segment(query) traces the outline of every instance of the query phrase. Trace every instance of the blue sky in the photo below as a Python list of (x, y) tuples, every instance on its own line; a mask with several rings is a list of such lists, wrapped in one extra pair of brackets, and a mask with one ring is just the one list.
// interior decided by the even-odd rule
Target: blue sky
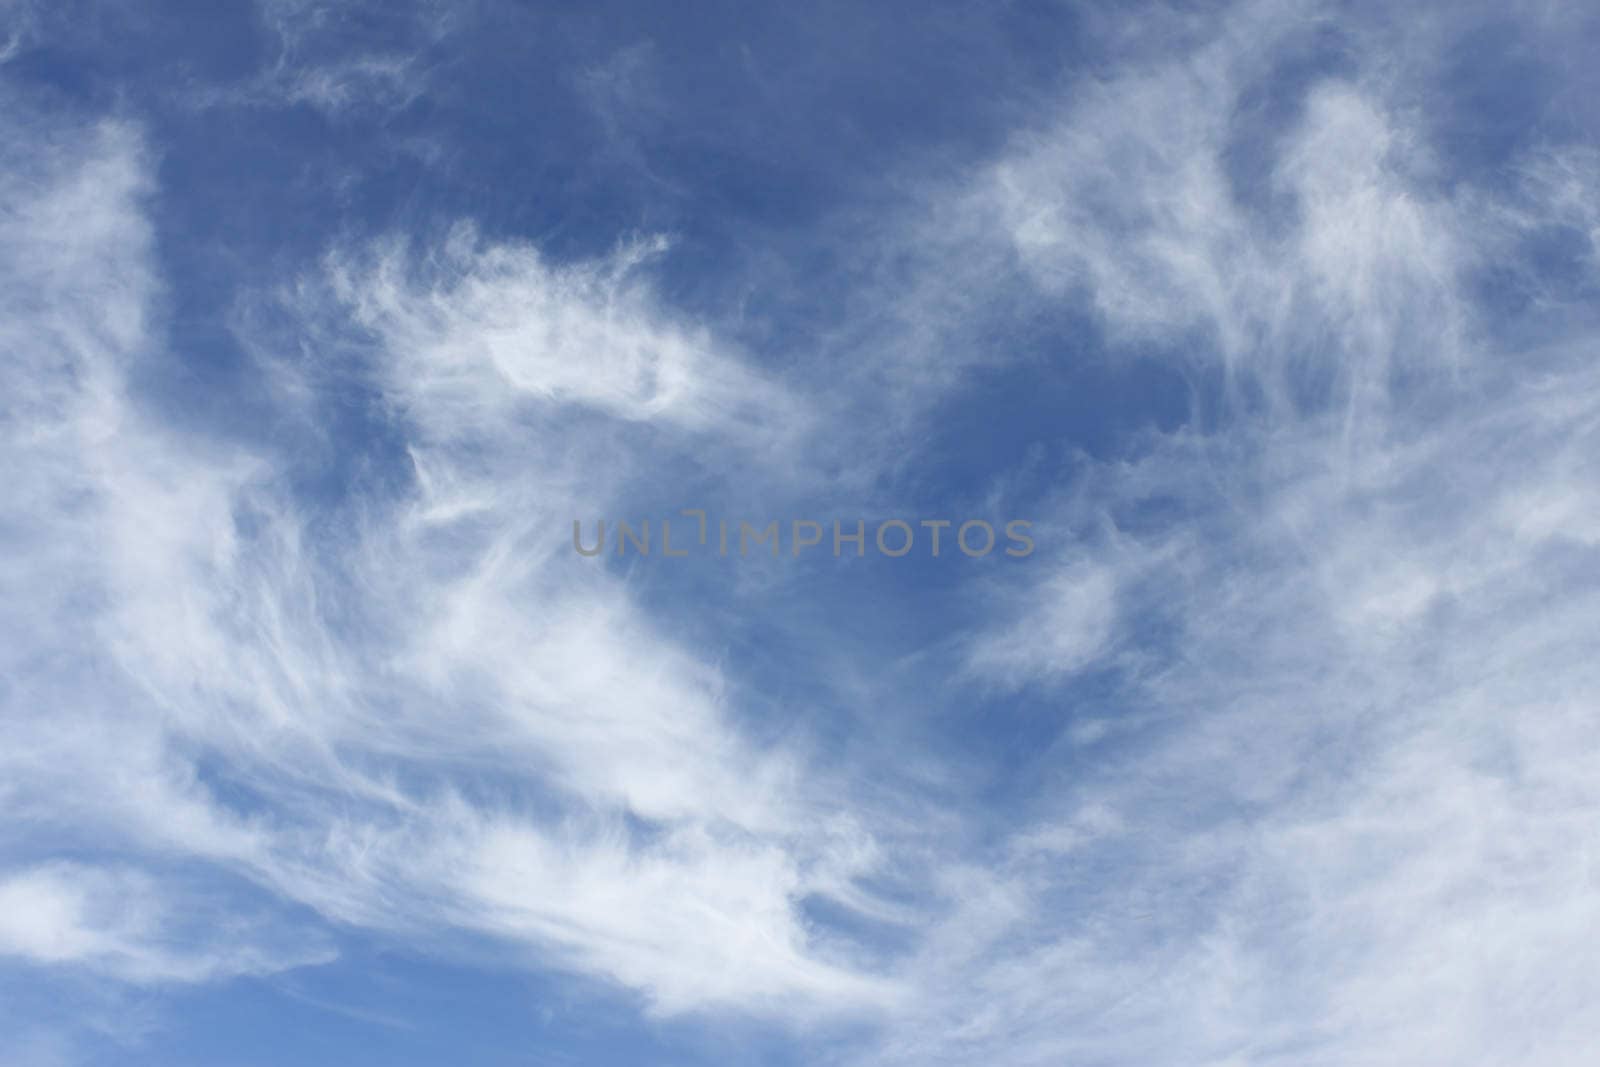
[[(1579, 3), (770, 4), (245, 2), (136, 5), (0, 0), (0, 1035), (0, 1067), (113, 1064), (1229, 1065), (1587, 1065), (1600, 1041), (1600, 367), (1600, 136), (1597, 15)], [(780, 557), (578, 555), (572, 523), (670, 521), (681, 545), (694, 509), (785, 530)], [(923, 520), (1032, 522), (1028, 556), (932, 554)], [(898, 518), (918, 533), (902, 559), (875, 551), (872, 531)], [(834, 522), (868, 530), (862, 557), (828, 551)], [(824, 547), (791, 555), (792, 520), (821, 523)]]

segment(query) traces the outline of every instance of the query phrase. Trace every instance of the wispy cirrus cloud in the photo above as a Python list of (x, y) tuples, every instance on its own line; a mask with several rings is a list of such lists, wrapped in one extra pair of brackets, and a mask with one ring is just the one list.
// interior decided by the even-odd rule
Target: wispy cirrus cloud
[[(792, 1027), (855, 1016), (873, 1028), (817, 1054), (868, 1063), (1578, 1063), (1592, 1040), (1596, 727), (1597, 381), (1590, 360), (1599, 173), (1582, 137), (1533, 139), (1490, 167), (1451, 155), (1437, 79), (1460, 28), (1303, 4), (1255, 3), (1214, 18), (1098, 16), (1106, 62), (1042, 102), (996, 154), (946, 175), (905, 178), (908, 203), (832, 240), (855, 288), (794, 340), (674, 307), (660, 283), (675, 266), (666, 241), (624, 238), (604, 255), (567, 255), (473, 226), (326, 240), (317, 259), (242, 286), (235, 320), (274, 432), (159, 409), (145, 374), (170, 341), (149, 200), (160, 184), (139, 127), (12, 113), (0, 218), (6, 447), (20, 473), (3, 508), (1, 953), (30, 967), (146, 987), (262, 973), (324, 959), (342, 929), (454, 954), (485, 952), (623, 988), (655, 1014), (741, 1015)], [(900, 663), (812, 575), (695, 591), (713, 619), (792, 615), (816, 656), (760, 670), (739, 661), (731, 626), (691, 628), (638, 573), (568, 552), (569, 524), (686, 482), (724, 498), (794, 501), (837, 476), (840, 496), (892, 508), (907, 464), (953, 411), (989, 428), (1006, 413), (962, 409), (978, 373), (1089, 359), (1159, 362), (1193, 384), (1189, 419), (1138, 435), (1027, 479), (995, 469), (985, 506), (1024, 506), (1061, 540), (1028, 571), (939, 572), (966, 615)], [(831, 748), (791, 721), (822, 698), (845, 704)], [(336, 13), (314, 4), (282, 23), (287, 54)], [(1067, 321), (1094, 336), (1022, 358), (1013, 349)], [(1554, 46), (1567, 22), (1553, 4), (1515, 27)], [(1016, 736), (1009, 763), (986, 762), (988, 740)]]
[[(1087, 91), (1058, 124), (1020, 138), (984, 193), (1042, 292), (1091, 303), (1113, 346), (1166, 352), (1217, 390), (1193, 429), (1146, 440), (1137, 459), (1101, 465), (1057, 503), (1063, 523), (1104, 532), (1056, 580), (1017, 596), (1014, 619), (976, 639), (973, 662), (1001, 679), (1057, 683), (1076, 666), (1118, 671), (1124, 719), (1097, 720), (1081, 770), (1058, 786), (1063, 852), (1024, 851), (955, 893), (949, 949), (924, 964), (955, 1023), (895, 1047), (892, 1061), (1275, 1063), (1577, 1061), (1592, 1035), (1575, 1005), (1592, 994), (1590, 973), (1569, 951), (1587, 939), (1598, 898), (1584, 845), (1600, 796), (1582, 785), (1595, 761), (1593, 658), (1574, 628), (1598, 606), (1585, 521), (1597, 474), (1585, 460), (1598, 404), (1581, 282), (1526, 252), (1526, 234), (1559, 229), (1593, 253), (1586, 212), (1599, 180), (1584, 149), (1541, 147), (1511, 184), (1441, 183), (1427, 135), (1381, 64), (1319, 79), (1269, 146), (1268, 186), (1253, 198), (1229, 175), (1228, 156), (1265, 41), (1302, 27), (1277, 4), (1240, 13), (1207, 45)], [(1507, 261), (1533, 300), (1514, 324), (1483, 277)], [(1083, 575), (1103, 575), (1089, 618), (1121, 617), (1114, 639), (1099, 624), (1083, 657)], [(1094, 812), (1093, 832), (1066, 832)]]
[(332, 954), (303, 935), (288, 934), (284, 944), (274, 944), (272, 932), (252, 927), (236, 911), (213, 900), (203, 907), (178, 886), (164, 884), (141, 871), (53, 862), (25, 869), (0, 880), (0, 904), (6, 917), (0, 923), (0, 953), (47, 966), (72, 966), (137, 984), (209, 981), (241, 974), (264, 973), (328, 961)]
[[(23, 359), (12, 366), (11, 443), (32, 477), (14, 498), (9, 604), (12, 666), (6, 760), (9, 806), (87, 848), (129, 849), (222, 868), (276, 898), (337, 921), (396, 931), (476, 930), (538, 952), (540, 960), (616, 980), (670, 1011), (721, 1003), (848, 1007), (883, 998), (891, 987), (818, 943), (796, 912), (798, 898), (857, 854), (849, 815), (803, 789), (790, 755), (745, 740), (727, 717), (718, 672), (675, 645), (641, 613), (620, 576), (554, 563), (571, 515), (604, 506), (615, 458), (575, 454), (548, 419), (559, 406), (670, 432), (769, 436), (784, 402), (693, 330), (646, 307), (626, 261), (554, 272), (528, 250), (475, 247), (464, 232), (437, 263), (405, 275), (390, 251), (365, 267), (334, 261), (327, 307), (303, 308), (309, 322), (340, 313), (412, 466), (412, 478), (341, 503), (354, 536), (322, 537), (306, 504), (289, 490), (293, 456), (175, 435), (154, 424), (129, 392), (144, 352), (161, 343), (140, 197), (149, 186), (135, 130), (112, 128), (63, 140), (62, 153), (17, 192), (13, 247), (38, 268), (12, 292)], [(90, 924), (81, 909), (17, 927), (26, 956), (77, 944), (62, 960), (134, 955), (122, 927)], [(45, 900), (72, 872), (34, 866), (13, 876), (18, 899)], [(720, 956), (703, 949), (708, 924), (730, 935)], [(87, 298), (105, 317), (87, 324), (76, 311)], [(14, 845), (25, 856), (39, 843), (24, 832)]]

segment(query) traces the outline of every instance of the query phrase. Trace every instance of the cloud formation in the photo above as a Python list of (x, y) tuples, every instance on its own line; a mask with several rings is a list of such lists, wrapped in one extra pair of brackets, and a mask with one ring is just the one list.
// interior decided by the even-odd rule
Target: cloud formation
[[(22, 360), (12, 366), (12, 444), (32, 479), (18, 487), (8, 579), (11, 658), (6, 779), (13, 808), (97, 844), (221, 866), (265, 892), (337, 921), (399, 931), (469, 928), (536, 950), (541, 961), (613, 978), (671, 1011), (720, 1003), (848, 1006), (883, 998), (888, 983), (826, 958), (795, 910), (808, 885), (851, 862), (853, 830), (845, 812), (805, 793), (790, 755), (746, 741), (728, 719), (716, 668), (697, 662), (643, 615), (619, 575), (572, 567), (549, 532), (602, 505), (622, 459), (571, 452), (550, 418), (561, 406), (623, 422), (758, 442), (787, 417), (782, 399), (697, 332), (651, 313), (626, 278), (630, 259), (555, 273), (528, 250), (475, 247), (462, 231), (421, 277), (402, 277), (394, 249), (375, 253), (369, 270), (338, 257), (325, 269), (333, 306), (304, 313), (343, 315), (412, 469), (401, 490), (341, 502), (346, 528), (331, 536), (292, 495), (293, 457), (166, 433), (129, 396), (141, 353), (159, 341), (149, 325), (155, 286), (138, 199), (148, 184), (135, 131), (109, 127), (83, 136), (19, 197), (10, 247), (34, 267), (29, 287), (11, 288)], [(33, 917), (14, 930), (21, 955), (64, 960), (136, 955), (123, 928), (86, 926), (75, 895), (39, 909), (72, 870), (28, 868), (6, 884)], [(109, 970), (156, 974), (183, 968), (148, 961)], [(100, 308), (100, 322), (77, 317), (82, 305)]]
[[(1260, 1), (1214, 17), (1097, 15), (1101, 63), (1038, 98), (991, 151), (948, 174), (896, 176), (912, 194), (855, 234), (820, 226), (855, 290), (790, 340), (688, 294), (673, 241), (620, 228), (596, 254), (465, 220), (350, 228), (233, 289), (238, 408), (195, 411), (165, 392), (180, 330), (158, 209), (163, 171), (151, 127), (51, 103), (7, 105), (0, 123), (0, 438), (13, 471), (0, 512), (0, 960), (109, 987), (166, 988), (332, 963), (346, 935), (562, 975), (623, 991), (644, 1017), (757, 1020), (827, 1063), (1583, 1063), (1594, 1029), (1600, 675), (1590, 621), (1600, 613), (1600, 379), (1592, 364), (1600, 159), (1581, 133), (1513, 141), (1491, 162), (1469, 159), (1431, 103), (1467, 27)], [(1190, 386), (1187, 418), (1088, 449), (1066, 434), (946, 495), (1033, 516), (1043, 550), (1023, 569), (926, 570), (905, 583), (840, 568), (865, 594), (812, 571), (668, 575), (570, 553), (570, 521), (661, 501), (678, 486), (737, 501), (910, 508), (930, 493), (907, 469), (956, 425), (1000, 441), (1008, 412), (970, 409), (987, 375), (1050, 379), (1067, 361), (1151, 362)], [(348, 55), (257, 108), (310, 99), (355, 122), (357, 95), (415, 88), (411, 66)], [(331, 7), (275, 4), (266, 14), (288, 58), (335, 17)], [(1564, 79), (1563, 12), (1552, 4), (1514, 23)], [(1066, 322), (1085, 335), (1041, 353), (1030, 344)], [(901, 616), (857, 606), (917, 597)]]

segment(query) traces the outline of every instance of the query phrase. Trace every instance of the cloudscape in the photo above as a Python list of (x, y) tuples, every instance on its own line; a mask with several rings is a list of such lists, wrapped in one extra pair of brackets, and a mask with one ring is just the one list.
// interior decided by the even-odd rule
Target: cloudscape
[(645, 4), (636, 0), (239, 0), (227, 3), (0, 0), (0, 1066), (430, 1064), (1102, 1067), (1586, 1067), (1600, 1061), (1600, 75), (1600, 10), (1583, 3), (1098, 2)]

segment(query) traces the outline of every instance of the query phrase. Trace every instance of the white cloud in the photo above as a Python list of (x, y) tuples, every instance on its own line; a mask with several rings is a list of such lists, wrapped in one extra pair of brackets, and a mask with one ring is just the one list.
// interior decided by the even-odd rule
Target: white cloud
[[(397, 241), (338, 247), (286, 297), (309, 360), (278, 356), (275, 382), (309, 428), (328, 381), (356, 382), (379, 401), (373, 423), (410, 467), (332, 502), (292, 487), (297, 462), (332, 463), (333, 435), (252, 447), (161, 423), (134, 398), (143, 358), (164, 343), (145, 198), (151, 171), (135, 129), (32, 126), (5, 149), (0, 240), (5, 446), (19, 469), (0, 512), (6, 551), (0, 566), (0, 808), (20, 827), (0, 888), (0, 949), (14, 958), (131, 981), (200, 980), (318, 958), (316, 936), (280, 917), (215, 938), (170, 938), (188, 911), (231, 916), (236, 901), (416, 939), (482, 934), (531, 962), (620, 983), (659, 1012), (742, 1009), (789, 1021), (858, 1010), (881, 1023), (876, 1063), (1579, 1063), (1593, 1043), (1596, 777), (1596, 410), (1582, 283), (1551, 283), (1517, 243), (1544, 226), (1594, 238), (1596, 173), (1587, 153), (1542, 149), (1510, 190), (1442, 182), (1403, 82), (1383, 63), (1324, 79), (1265, 146), (1266, 191), (1239, 192), (1225, 162), (1243, 89), (1273, 85), (1268, 57), (1300, 40), (1308, 4), (1255, 4), (1208, 36), (1186, 21), (1177, 54), (1140, 35), (1122, 72), (1088, 85), (890, 243), (930, 247), (865, 290), (898, 298), (840, 325), (818, 395), (841, 403), (826, 416), (653, 295), (649, 240), (576, 264), (460, 228), (440, 247)], [(1076, 716), (1075, 757), (997, 842), (936, 786), (830, 778), (794, 746), (749, 737), (723, 671), (644, 606), (627, 577), (564, 551), (572, 517), (603, 514), (642, 472), (711, 446), (765, 480), (788, 477), (795, 447), (837, 432), (857, 485), (886, 470), (918, 405), (958, 382), (965, 315), (1080, 302), (1094, 311), (1114, 349), (1163, 354), (1218, 390), (1194, 427), (1148, 440), (1137, 458), (1084, 466), (1081, 482), (1052, 502), (1063, 529), (1103, 531), (1013, 599), (947, 668), (1042, 692), (1100, 667), (1122, 687)], [(1472, 273), (1503, 258), (1537, 297), (1516, 326), (1481, 321)], [(810, 896), (891, 928), (905, 948), (886, 953), (805, 916)], [(138, 862), (46, 862), (64, 844)], [(211, 892), (152, 873), (203, 867)]]
[(132, 983), (199, 982), (240, 974), (265, 973), (327, 961), (332, 954), (300, 937), (299, 944), (274, 944), (281, 936), (258, 928), (235, 910), (221, 911), (216, 900), (207, 901), (133, 870), (92, 868), (81, 864), (50, 863), (0, 875), (0, 954), (52, 967), (72, 965)]
[[(849, 878), (859, 833), (835, 805), (807, 792), (794, 755), (748, 742), (730, 721), (719, 674), (661, 632), (634, 602), (624, 578), (563, 551), (573, 516), (602, 513), (638, 442), (595, 453), (561, 437), (557, 414), (645, 429), (654, 442), (734, 441), (756, 462), (799, 411), (700, 331), (654, 308), (630, 250), (605, 263), (551, 269), (529, 248), (483, 245), (461, 230), (437, 260), (413, 269), (394, 246), (332, 259), (328, 298), (307, 279), (298, 310), (369, 370), (418, 475), (412, 486), (355, 500), (338, 538), (322, 536), (287, 486), (291, 456), (221, 444), (160, 426), (130, 397), (143, 355), (161, 342), (148, 311), (157, 289), (139, 202), (148, 186), (136, 132), (113, 127), (73, 141), (8, 191), (8, 326), (20, 357), (8, 367), (8, 443), (24, 469), (8, 511), (5, 804), (79, 843), (212, 863), (330, 919), (429, 936), (447, 928), (478, 930), (532, 950), (534, 959), (621, 982), (663, 1011), (720, 1005), (776, 1011), (857, 1010), (891, 989), (815, 938), (799, 912), (800, 897)], [(70, 892), (62, 869), (35, 868), (11, 886), (26, 908), (7, 935), (26, 958), (83, 963), (121, 977), (191, 973), (139, 947), (156, 925), (125, 926), (100, 914), (101, 888)], [(250, 969), (247, 945), (236, 950), (234, 971)], [(220, 960), (192, 973), (230, 973)], [(162, 889), (140, 883), (154, 908)]]
[(968, 654), (972, 671), (1015, 685), (1027, 679), (1057, 679), (1091, 664), (1110, 648), (1116, 625), (1116, 596), (1119, 578), (1114, 565), (1098, 562), (1076, 562), (1060, 567), (1046, 582), (1028, 590), (1020, 602), (1008, 606), (1019, 618), (1003, 629), (986, 632), (973, 641)]
[[(1600, 612), (1592, 532), (1597, 387), (1580, 287), (1548, 288), (1517, 242), (1540, 226), (1585, 231), (1596, 178), (1579, 153), (1543, 149), (1522, 186), (1498, 190), (1441, 183), (1420, 126), (1383, 63), (1312, 86), (1297, 118), (1271, 146), (1277, 204), (1254, 203), (1230, 185), (1224, 163), (1239, 98), (1287, 31), (1276, 5), (1238, 10), (1212, 41), (1078, 93), (1061, 120), (1023, 138), (994, 169), (985, 194), (1040, 292), (1092, 303), (1113, 342), (1218, 377), (1223, 398), (1195, 429), (1156, 440), (1136, 463), (1094, 466), (1059, 504), (1064, 529), (1114, 529), (1014, 602), (975, 647), (1037, 650), (985, 661), (1008, 683), (1059, 681), (1079, 664), (1121, 669), (1129, 720), (1119, 748), (1065, 770), (1052, 818), (1017, 835), (1005, 861), (947, 894), (948, 915), (917, 967), (918, 1006), (873, 1062), (1580, 1063), (1598, 1036), (1588, 1011), (1597, 891), (1589, 829), (1600, 814), (1597, 658), (1584, 621)], [(1543, 296), (1514, 328), (1481, 322), (1474, 272), (1507, 261)], [(1119, 627), (1049, 649), (1050, 617), (1080, 618), (1083, 575), (1117, 574)], [(1422, 46), (1401, 38), (1384, 55)]]
[[(309, 107), (334, 123), (400, 113), (430, 92), (438, 46), (454, 34), (469, 10), (461, 5), (424, 2), (381, 9), (379, 5), (319, 0), (257, 0), (255, 14), (270, 43), (270, 61), (249, 77), (227, 84), (189, 84), (182, 87), (179, 102), (192, 107)], [(388, 46), (369, 46), (370, 21), (378, 17), (389, 23)], [(401, 147), (430, 155), (433, 146), (414, 141)]]
[(398, 244), (385, 248), (365, 264), (337, 256), (329, 266), (335, 293), (350, 303), (355, 321), (377, 335), (389, 359), (382, 372), (390, 395), (431, 432), (480, 433), (490, 424), (516, 417), (518, 408), (537, 400), (591, 408), (626, 420), (663, 422), (696, 430), (730, 425), (750, 435), (775, 433), (772, 423), (799, 415), (780, 392), (719, 350), (707, 331), (680, 324), (653, 307), (649, 292), (636, 276), (639, 266), (668, 247), (662, 237), (636, 241), (603, 262), (551, 267), (529, 246), (483, 244), (470, 224), (457, 227), (438, 252), (417, 263)]

